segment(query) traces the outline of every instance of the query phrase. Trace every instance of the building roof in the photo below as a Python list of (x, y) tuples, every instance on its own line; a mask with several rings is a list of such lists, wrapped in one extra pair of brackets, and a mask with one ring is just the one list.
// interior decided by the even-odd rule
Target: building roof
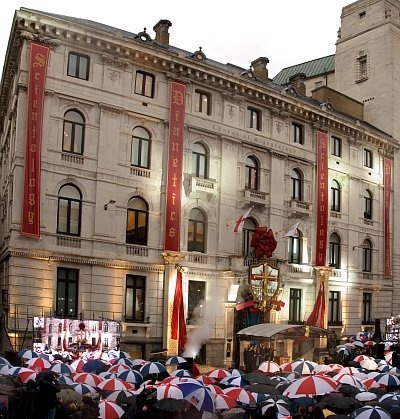
[(316, 59), (282, 69), (273, 79), (273, 82), (280, 85), (284, 85), (289, 83), (289, 78), (299, 73), (303, 73), (306, 74), (306, 78), (309, 78), (328, 73), (334, 72), (335, 68), (335, 54)]

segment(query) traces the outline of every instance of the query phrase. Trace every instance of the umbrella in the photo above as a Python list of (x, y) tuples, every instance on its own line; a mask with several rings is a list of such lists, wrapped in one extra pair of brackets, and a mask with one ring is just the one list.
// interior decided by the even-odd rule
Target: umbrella
[(329, 393), (331, 394), (324, 395), (318, 403), (317, 405), (323, 409), (328, 409), (335, 413), (340, 414), (348, 414), (352, 412), (357, 408), (361, 407), (361, 403), (352, 397), (346, 397), (339, 393)]
[(147, 363), (147, 361), (142, 359), (134, 359), (133, 361), (132, 359), (132, 364), (135, 366), (141, 366)]
[(108, 366), (107, 372), (114, 373), (118, 374), (124, 371), (130, 371), (133, 369), (127, 365), (119, 364), (115, 364), (109, 367)]
[(242, 378), (250, 383), (266, 384), (270, 384), (270, 379), (265, 373), (256, 371), (254, 372), (247, 373), (242, 376)]
[(224, 394), (239, 402), (243, 404), (248, 404), (252, 401), (255, 402), (255, 399), (251, 392), (245, 389), (239, 387), (235, 387), (233, 388), (227, 388), (223, 389)]
[(281, 393), (280, 392), (274, 385), (268, 384), (263, 384), (259, 383), (261, 384), (252, 384), (248, 385), (245, 389), (250, 392), (255, 393), (261, 393), (270, 395), (275, 394), (277, 395)]
[(353, 375), (343, 374), (339, 373), (338, 375), (333, 378), (337, 383), (348, 384), (358, 388), (361, 389), (363, 388), (363, 383)]
[(12, 366), (10, 362), (5, 358), (0, 356), (0, 364), (4, 364), (9, 366), (10, 367)]
[(193, 376), (190, 371), (189, 371), (185, 369), (178, 369), (176, 370), (171, 372), (170, 374), (171, 376), (182, 377), (189, 377), (193, 378)]
[(96, 389), (93, 387), (87, 384), (81, 383), (75, 383), (70, 386), (75, 390), (75, 391), (81, 395), (91, 394), (95, 394), (96, 393)]
[(38, 354), (32, 350), (28, 349), (21, 349), (17, 354), (20, 358), (27, 359), (38, 358)]
[(398, 387), (400, 384), (400, 379), (397, 377), (393, 375), (386, 373), (381, 373), (372, 378), (377, 382), (378, 382), (381, 387), (385, 388), (389, 386), (392, 387)]
[(361, 382), (363, 386), (364, 389), (368, 390), (371, 388), (379, 388), (380, 386), (378, 382), (374, 380), (374, 378), (370, 377), (372, 378), (369, 378), (361, 380)]
[(375, 360), (371, 359), (368, 359), (361, 361), (360, 364), (362, 368), (372, 371), (377, 370), (378, 366), (377, 362)]
[(183, 399), (166, 398), (158, 400), (155, 404), (155, 407), (159, 410), (171, 412), (187, 412), (190, 408), (191, 405), (187, 400)]
[(92, 359), (88, 361), (83, 365), (82, 369), (84, 372), (95, 373), (100, 371), (106, 364), (102, 361), (98, 359)]
[(89, 385), (93, 387), (97, 387), (103, 380), (97, 375), (89, 373), (81, 372), (83, 373), (78, 373), (73, 375), (72, 377), (75, 383), (84, 383)]
[(274, 373), (282, 371), (281, 370), (280, 366), (275, 362), (273, 361), (264, 361), (258, 366), (258, 370), (269, 374)]
[(220, 380), (223, 378), (231, 376), (231, 375), (227, 370), (223, 369), (215, 369), (207, 373), (208, 376), (214, 378), (218, 380)]
[(156, 392), (157, 396), (157, 400), (168, 398), (183, 399), (183, 394), (181, 390), (177, 385), (171, 384), (168, 384), (164, 385), (159, 385), (157, 388)]
[(29, 369), (24, 369), (19, 372), (18, 373), (18, 378), (21, 382), (25, 384), (30, 380), (31, 380), (35, 381), (37, 377), (37, 373), (35, 370)]
[(277, 412), (282, 415), (289, 416), (291, 416), (291, 408), (290, 404), (282, 400), (275, 400), (271, 398), (266, 399), (262, 404), (262, 414), (266, 414), (265, 413), (269, 407), (274, 407)]
[(108, 400), (103, 399), (102, 401), (101, 399), (98, 405), (99, 407), (99, 418), (104, 419), (115, 419), (119, 418), (125, 413), (123, 409), (116, 403)]
[(64, 384), (68, 385), (75, 384), (75, 383), (72, 378), (68, 375), (64, 375), (62, 374), (58, 376), (57, 380), (59, 384)]
[(166, 360), (165, 365), (176, 365), (187, 362), (188, 361), (184, 358), (180, 356), (172, 356)]
[(236, 377), (237, 376), (241, 376), (245, 374), (245, 372), (239, 369), (228, 369), (228, 371), (231, 375), (232, 376)]
[(197, 376), (196, 379), (197, 381), (204, 384), (204, 385), (209, 384), (213, 384), (217, 381), (215, 379), (206, 375), (199, 375), (201, 376)]
[(112, 365), (124, 365), (130, 368), (136, 367), (135, 366), (133, 363), (133, 361), (127, 358), (115, 358), (110, 361), (111, 366)]
[(359, 363), (362, 361), (366, 360), (370, 359), (368, 360), (374, 360), (374, 358), (370, 356), (368, 356), (364, 354), (361, 354), (357, 356), (352, 360)]
[(105, 391), (127, 390), (131, 389), (132, 385), (118, 378), (110, 378), (112, 379), (107, 379), (99, 383), (97, 386), (100, 390)]
[(336, 382), (332, 379), (326, 376), (311, 376), (311, 375), (299, 379), (290, 384), (282, 394), (291, 398), (295, 398), (303, 396), (310, 396), (321, 395), (332, 392), (337, 390), (337, 386)]
[(391, 415), (385, 410), (380, 407), (376, 406), (364, 406), (354, 411), (351, 416), (352, 419), (392, 419)]
[(210, 390), (201, 384), (200, 383), (196, 384), (192, 382), (185, 382), (177, 384), (181, 390), (185, 399), (195, 406), (199, 411), (205, 411), (214, 412), (214, 397)]
[(83, 371), (82, 369), (85, 363), (83, 359), (78, 359), (74, 361), (69, 365), (77, 372), (81, 372)]
[(126, 390), (117, 390), (115, 391), (110, 393), (105, 399), (109, 401), (112, 401), (118, 404), (123, 405), (132, 405), (136, 403), (136, 396), (132, 393)]
[(49, 370), (55, 373), (60, 374), (70, 374), (75, 373), (75, 371), (71, 365), (62, 363), (55, 363), (50, 366)]
[(387, 393), (380, 397), (379, 399), (379, 403), (383, 403), (387, 401), (395, 401), (399, 403), (400, 405), (400, 393)]
[(237, 402), (232, 398), (225, 394), (218, 394), (216, 395), (215, 396), (215, 409), (218, 410), (222, 410), (231, 409), (239, 406), (238, 405)]
[(205, 385), (205, 386), (209, 391), (215, 395), (218, 394), (224, 394), (223, 390), (219, 385), (213, 384), (207, 384), (209, 385)]
[(12, 368), (11, 366), (5, 364), (1, 364), (0, 367), (0, 374), (3, 375), (9, 375), (9, 371), (11, 367)]
[(50, 368), (52, 364), (48, 361), (42, 358), (32, 358), (28, 360), (25, 363), (27, 366), (37, 372), (40, 372), (46, 370)]
[(56, 395), (57, 399), (62, 403), (66, 404), (71, 403), (75, 403), (79, 404), (82, 400), (82, 396), (71, 388), (62, 388)]
[(301, 360), (297, 361), (293, 361), (291, 366), (292, 370), (290, 371), (299, 373), (301, 375), (308, 375), (312, 374), (314, 370), (316, 365), (313, 363), (309, 361), (304, 360)]
[(359, 340), (355, 340), (352, 342), (354, 346), (360, 348), (364, 348), (364, 342), (363, 342)]
[(378, 398), (376, 394), (371, 392), (359, 392), (355, 397), (355, 399), (361, 402), (367, 402), (375, 400)]
[(9, 367), (8, 374), (9, 376), (18, 377), (18, 374), (23, 371), (32, 372), (32, 370), (28, 368), (24, 367), (11, 367), (10, 369)]
[[(127, 370), (121, 372), (117, 374), (117, 378), (118, 378), (129, 383), (138, 384), (142, 383), (143, 382), (143, 378), (142, 374), (138, 371), (132, 370)], [(111, 377), (109, 378), (113, 378), (115, 377)]]
[(227, 377), (220, 380), (220, 384), (226, 385), (229, 386), (243, 387), (249, 384), (249, 383), (240, 376), (239, 377), (235, 376), (229, 376), (231, 377)]
[(156, 362), (149, 362), (140, 367), (139, 371), (140, 371), (143, 376), (145, 376), (149, 374), (159, 374), (166, 371), (164, 365), (159, 362), (155, 361)]

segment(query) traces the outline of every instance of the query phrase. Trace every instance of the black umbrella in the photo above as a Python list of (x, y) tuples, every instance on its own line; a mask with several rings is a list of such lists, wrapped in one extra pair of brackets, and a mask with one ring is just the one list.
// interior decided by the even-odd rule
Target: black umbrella
[(245, 390), (252, 392), (265, 394), (276, 395), (280, 394), (279, 390), (278, 390), (272, 385), (258, 383), (256, 384), (251, 384), (245, 387)]
[(187, 412), (190, 408), (191, 405), (190, 402), (184, 399), (165, 398), (159, 400), (155, 403), (155, 407), (159, 410), (167, 411), (172, 412)]
[(331, 393), (322, 397), (317, 405), (323, 409), (328, 409), (336, 414), (348, 414), (352, 412), (363, 405), (353, 397), (346, 397), (339, 393)]
[(252, 384), (267, 384), (275, 386), (277, 382), (271, 381), (271, 380), (265, 373), (261, 372), (251, 372), (243, 375), (242, 374), (242, 378)]
[(342, 394), (346, 396), (353, 397), (357, 394), (360, 393), (361, 390), (351, 385), (347, 384), (340, 384), (337, 391)]

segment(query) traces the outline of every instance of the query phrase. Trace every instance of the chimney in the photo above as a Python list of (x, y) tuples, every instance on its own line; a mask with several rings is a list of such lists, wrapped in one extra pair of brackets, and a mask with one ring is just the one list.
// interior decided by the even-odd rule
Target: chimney
[(258, 78), (264, 81), (268, 81), (268, 73), (267, 64), (269, 63), (269, 59), (265, 57), (260, 57), (252, 62), (251, 65), (256, 76)]
[(167, 47), (169, 46), (169, 31), (168, 33), (169, 27), (173, 25), (172, 24), (169, 20), (160, 20), (153, 28), (156, 34), (155, 41), (161, 45)]
[(306, 74), (304, 73), (297, 73), (289, 78), (289, 82), (292, 84), (296, 91), (299, 95), (306, 96), (306, 84), (305, 86)]

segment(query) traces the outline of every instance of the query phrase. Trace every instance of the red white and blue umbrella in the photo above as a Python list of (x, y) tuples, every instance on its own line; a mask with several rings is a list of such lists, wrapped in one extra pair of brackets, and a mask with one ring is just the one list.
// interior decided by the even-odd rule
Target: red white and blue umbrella
[(57, 377), (58, 384), (65, 384), (70, 385), (75, 384), (75, 383), (69, 375), (64, 375), (62, 374)]
[(380, 407), (376, 406), (364, 406), (354, 411), (351, 416), (351, 419), (392, 419), (392, 416), (384, 409)]
[(12, 366), (10, 362), (5, 358), (4, 357), (0, 357), (0, 364), (4, 364), (9, 366), (10, 367)]
[(104, 399), (100, 400), (98, 405), (99, 407), (99, 418), (102, 419), (117, 419), (121, 417), (125, 412), (117, 403)]
[(378, 365), (376, 361), (372, 359), (367, 359), (360, 362), (361, 367), (365, 369), (370, 371), (374, 371), (378, 369)]
[(114, 373), (118, 374), (124, 371), (129, 371), (133, 370), (127, 365), (119, 364), (115, 364), (111, 366), (107, 369), (107, 372)]
[(113, 365), (123, 365), (127, 366), (131, 368), (132, 368), (136, 365), (134, 365), (132, 360), (127, 358), (115, 358), (111, 360), (110, 359), (110, 364)]
[(111, 378), (113, 379), (108, 379), (104, 380), (96, 386), (101, 390), (104, 391), (129, 390), (132, 389), (132, 385), (120, 379), (116, 378)]
[(8, 371), (8, 375), (15, 377), (18, 377), (18, 375), (20, 372), (27, 371), (32, 371), (31, 369), (24, 367), (10, 367)]
[(74, 361), (69, 365), (78, 373), (79, 373), (83, 371), (82, 369), (85, 363), (83, 359), (78, 359)]
[(54, 360), (55, 360), (53, 355), (52, 354), (40, 353), (38, 354), (39, 358), (45, 359), (50, 362), (54, 362)]
[(223, 389), (224, 394), (225, 394), (234, 399), (234, 400), (243, 404), (248, 404), (253, 401), (255, 401), (255, 399), (252, 393), (242, 388), (236, 387), (232, 387), (234, 388), (227, 388)]
[(50, 366), (49, 370), (55, 373), (60, 374), (71, 374), (76, 373), (76, 372), (71, 365), (63, 363), (55, 363)]
[(129, 383), (138, 384), (142, 383), (144, 379), (142, 375), (139, 371), (131, 370), (127, 370), (121, 372), (117, 374), (117, 378), (118, 378)]
[(81, 395), (92, 394), (96, 394), (97, 392), (95, 388), (87, 384), (81, 383), (75, 383), (69, 386), (75, 390), (75, 391)]
[(77, 383), (84, 383), (89, 385), (93, 387), (96, 387), (104, 380), (95, 374), (82, 372), (83, 373), (77, 373), (72, 375), (72, 379)]
[(133, 359), (132, 362), (133, 365), (136, 366), (141, 366), (147, 363), (148, 361), (141, 359)]
[(268, 374), (277, 373), (275, 372), (280, 372), (281, 370), (280, 366), (275, 362), (273, 361), (264, 361), (259, 365), (258, 370)]
[(216, 381), (217, 380), (213, 378), (206, 375), (200, 375), (196, 377), (196, 380), (201, 383), (205, 385), (208, 384), (214, 384)]
[(157, 396), (157, 400), (163, 399), (166, 398), (183, 399), (184, 398), (182, 390), (178, 387), (178, 385), (171, 384), (168, 384), (164, 385), (159, 385), (157, 388), (156, 392)]
[(336, 391), (338, 386), (336, 382), (332, 378), (325, 376), (310, 375), (302, 378), (300, 378), (292, 383), (283, 391), (283, 395), (292, 398), (296, 398), (306, 396), (312, 396), (321, 395)]
[(247, 385), (249, 383), (240, 376), (239, 377), (231, 376), (232, 377), (227, 377), (220, 380), (220, 384), (222, 384), (228, 386), (243, 387)]
[(185, 369), (178, 369), (173, 371), (169, 374), (172, 376), (181, 377), (188, 377), (193, 378), (193, 376), (190, 371), (189, 371)]
[(37, 353), (32, 350), (28, 349), (22, 349), (22, 350), (17, 353), (17, 354), (20, 358), (27, 359), (37, 358), (39, 357)]
[(228, 369), (228, 371), (231, 375), (231, 376), (235, 377), (244, 375), (245, 373), (245, 372), (239, 369)]
[(167, 365), (176, 365), (187, 362), (188, 361), (184, 358), (180, 356), (173, 356), (169, 358), (168, 358), (165, 363)]
[(117, 378), (117, 375), (115, 373), (111, 373), (107, 371), (103, 372), (102, 372), (97, 375), (104, 380), (105, 379), (113, 378)]
[(149, 374), (157, 374), (162, 373), (166, 371), (164, 365), (159, 362), (149, 362), (141, 366), (139, 370), (143, 376), (145, 376)]
[(128, 401), (133, 401), (135, 400), (135, 396), (132, 392), (125, 390), (118, 390), (111, 393), (105, 397), (106, 400), (114, 402), (118, 404), (126, 404), (130, 402)]
[(355, 377), (354, 375), (342, 374), (339, 373), (333, 377), (334, 381), (335, 381), (339, 384), (346, 384), (350, 385), (359, 389), (363, 389), (363, 385), (362, 381)]
[(207, 384), (209, 385), (205, 385), (205, 386), (211, 393), (215, 395), (218, 394), (224, 394), (222, 389), (219, 385), (213, 384)]
[(215, 410), (228, 410), (233, 408), (238, 407), (238, 405), (236, 401), (230, 397), (224, 394), (219, 394), (215, 395)]
[(23, 383), (27, 383), (30, 379), (31, 380), (35, 381), (37, 377), (37, 373), (35, 370), (29, 369), (25, 369), (22, 371), (18, 372), (18, 376), (19, 380)]
[(203, 411), (214, 412), (214, 395), (207, 388), (200, 384), (196, 385), (192, 383), (181, 383), (177, 385), (181, 390), (184, 396), (184, 399), (188, 400), (191, 404), (195, 406), (198, 411)]
[(264, 415), (268, 408), (273, 407), (279, 415), (291, 416), (291, 405), (283, 400), (278, 399), (268, 398), (262, 404), (262, 414)]

